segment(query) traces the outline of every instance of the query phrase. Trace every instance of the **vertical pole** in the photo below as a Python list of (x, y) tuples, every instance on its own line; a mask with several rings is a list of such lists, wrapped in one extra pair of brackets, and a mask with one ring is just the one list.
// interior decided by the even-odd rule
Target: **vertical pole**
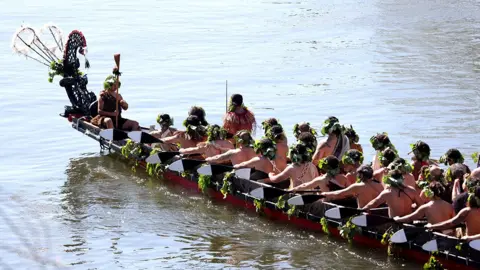
[(226, 80), (226, 92), (225, 96), (226, 108), (226, 112), (228, 112), (228, 80)]

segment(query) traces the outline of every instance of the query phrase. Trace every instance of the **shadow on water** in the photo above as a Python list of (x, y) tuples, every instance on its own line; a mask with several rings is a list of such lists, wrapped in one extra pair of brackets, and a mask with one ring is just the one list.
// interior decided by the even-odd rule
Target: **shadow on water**
[[(165, 267), (174, 267), (180, 264), (188, 266), (216, 268), (233, 267), (265, 267), (298, 268), (310, 267), (328, 269), (350, 268), (359, 265), (370, 269), (393, 268), (402, 268), (402, 259), (390, 263), (384, 251), (353, 247), (344, 242), (331, 239), (322, 234), (303, 231), (287, 224), (277, 223), (258, 216), (255, 212), (246, 211), (230, 205), (222, 201), (213, 201), (207, 196), (185, 189), (166, 180), (149, 178), (144, 171), (140, 169), (133, 173), (129, 164), (116, 155), (88, 157), (72, 160), (66, 171), (67, 180), (62, 188), (62, 212), (58, 217), (68, 228), (69, 242), (64, 245), (64, 260), (72, 265), (81, 264), (85, 267), (106, 266), (132, 266), (136, 268), (158, 263)], [(82, 258), (88, 253), (88, 261)]]

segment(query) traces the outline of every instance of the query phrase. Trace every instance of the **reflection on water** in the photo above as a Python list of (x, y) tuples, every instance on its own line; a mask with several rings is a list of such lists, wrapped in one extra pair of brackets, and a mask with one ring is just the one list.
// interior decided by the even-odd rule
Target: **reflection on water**
[(198, 267), (221, 268), (229, 266), (238, 267), (268, 267), (295, 268), (310, 267), (332, 269), (338, 269), (340, 264), (358, 264), (359, 259), (364, 267), (379, 269), (387, 266), (395, 268), (395, 264), (389, 264), (384, 253), (350, 247), (344, 242), (331, 241), (323, 235), (299, 230), (289, 225), (276, 223), (260, 217), (255, 213), (236, 208), (222, 202), (213, 201), (205, 196), (171, 184), (166, 180), (151, 179), (139, 169), (135, 175), (130, 170), (130, 165), (115, 155), (90, 157), (72, 160), (66, 172), (67, 180), (62, 189), (62, 211), (56, 218), (68, 225), (69, 231), (63, 233), (70, 238), (64, 245), (63, 261), (67, 264), (80, 264), (89, 267), (100, 265), (130, 266), (141, 267), (158, 263), (170, 267), (178, 267), (178, 264)]

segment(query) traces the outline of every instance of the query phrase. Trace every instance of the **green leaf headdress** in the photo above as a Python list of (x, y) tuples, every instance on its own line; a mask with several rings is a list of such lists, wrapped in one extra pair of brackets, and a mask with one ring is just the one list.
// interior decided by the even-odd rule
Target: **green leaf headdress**
[(404, 187), (403, 182), (404, 184), (404, 179), (402, 173), (399, 171), (389, 171), (389, 173), (385, 175), (382, 179), (383, 183), (384, 183), (393, 187), (398, 187), (396, 188)]
[(307, 162), (311, 162), (312, 160), (313, 151), (301, 143), (299, 143), (294, 145), (290, 148), (289, 155), (289, 156), (292, 162), (296, 164), (302, 164)]
[(473, 178), (470, 173), (466, 178), (465, 180), (465, 184), (469, 193), (473, 193), (477, 187), (480, 187), (480, 178)]
[(464, 158), (460, 151), (458, 149), (452, 148), (453, 149), (449, 149), (445, 154), (440, 157), (439, 162), (444, 164), (445, 165), (449, 165), (449, 161), (451, 161), (453, 165), (453, 163), (464, 163)]
[(317, 140), (315, 136), (311, 133), (307, 132), (302, 132), (298, 137), (298, 142), (302, 143), (303, 144), (314, 152), (316, 151), (317, 145)]
[(275, 142), (274, 142), (268, 138), (263, 138), (263, 139), (255, 141), (254, 148), (254, 149), (257, 154), (261, 154), (262, 156), (267, 158), (270, 160), (274, 160), (276, 156), (276, 146)]
[(196, 140), (200, 139), (206, 135), (205, 128), (205, 127), (200, 124), (200, 122), (199, 118), (195, 115), (190, 115), (183, 121), (183, 125), (186, 129), (186, 133), (190, 139), (194, 139)]
[(320, 160), (318, 164), (318, 168), (325, 173), (331, 177), (333, 177), (340, 173), (340, 161), (334, 156), (329, 156)]
[(322, 135), (326, 135), (334, 133), (336, 134), (340, 134), (343, 130), (343, 128), (339, 123), (337, 118), (335, 117), (330, 117), (324, 121), (321, 131)]
[(283, 129), (281, 125), (273, 125), (275, 126), (271, 126), (266, 132), (265, 136), (273, 141), (277, 142), (276, 141), (285, 139), (285, 135)]
[[(110, 90), (112, 88), (116, 81), (116, 79), (114, 75), (110, 75), (108, 76), (107, 76), (103, 84), (105, 90)], [(122, 87), (121, 86), (121, 82), (119, 80), (118, 84), (118, 88)]]
[(397, 156), (397, 154), (394, 150), (390, 148), (386, 148), (378, 154), (378, 158), (380, 162), (383, 167), (387, 167), (388, 165), (394, 161)]
[(245, 147), (249, 147), (253, 148), (255, 143), (255, 142), (252, 137), (250, 132), (246, 130), (240, 130), (235, 134), (234, 139), (238, 148), (239, 145), (241, 145)]
[(306, 122), (302, 122), (304, 123), (298, 123), (294, 125), (293, 130), (294, 137), (298, 139), (298, 137), (301, 133), (306, 132), (308, 132), (312, 134), (312, 135), (316, 135), (317, 133), (315, 129), (311, 128), (310, 123)]
[(223, 140), (225, 139), (227, 135), (227, 131), (219, 126), (219, 125), (214, 124), (216, 125), (212, 125), (208, 126), (207, 133), (207, 140), (208, 142), (212, 142), (218, 140)]
[(157, 123), (161, 126), (166, 126), (168, 127), (173, 125), (174, 123), (173, 118), (171, 118), (169, 114), (159, 114), (156, 119)]
[(387, 148), (390, 148), (396, 152), (396, 150), (392, 143), (391, 142), (386, 132), (382, 132), (384, 133), (378, 133), (370, 138), (370, 141), (373, 148), (377, 151), (382, 151)]
[(397, 157), (388, 165), (388, 169), (391, 170), (397, 170), (401, 172), (403, 174), (411, 173), (413, 170), (413, 168), (405, 159)]
[(359, 137), (355, 130), (353, 128), (351, 124), (350, 127), (343, 127), (344, 129), (345, 135), (349, 138), (350, 142), (357, 143), (358, 143), (359, 139)]
[(410, 144), (410, 145), (412, 152), (417, 160), (422, 161), (428, 161), (430, 156), (430, 149), (429, 145), (424, 142), (419, 140), (414, 144)]
[(348, 150), (343, 156), (342, 159), (342, 163), (348, 165), (352, 165), (357, 164), (359, 165), (363, 163), (364, 159), (363, 154), (357, 150), (353, 149), (352, 150)]
[(472, 207), (473, 208), (480, 208), (480, 188), (478, 187), (477, 187), (472, 191), (474, 192), (469, 192), (468, 202), (468, 206)]
[(230, 98), (229, 104), (228, 106), (228, 110), (229, 112), (233, 112), (235, 111), (237, 107), (241, 106), (242, 108), (246, 109), (248, 108), (244, 106), (243, 101), (243, 97), (239, 94), (233, 94)]
[(281, 126), (279, 122), (276, 118), (270, 118), (265, 120), (261, 123), (261, 124), (265, 134), (266, 134), (271, 127), (276, 125), (280, 125)]

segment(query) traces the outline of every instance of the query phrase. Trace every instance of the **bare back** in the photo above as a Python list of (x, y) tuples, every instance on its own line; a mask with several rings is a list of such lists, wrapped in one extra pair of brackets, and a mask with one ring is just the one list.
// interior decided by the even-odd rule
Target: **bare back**
[(480, 209), (478, 208), (470, 208), (467, 215), (465, 220), (466, 228), (466, 232), (468, 236), (470, 236), (480, 234)]
[(450, 219), (454, 217), (455, 215), (454, 210), (452, 204), (449, 203), (441, 199), (437, 199), (429, 202), (424, 206), (426, 206), (425, 215), (428, 221), (428, 223), (433, 224), (439, 223)]
[(414, 178), (413, 174), (409, 173), (405, 173), (407, 174), (403, 174), (404, 180), (404, 184), (407, 186), (409, 186), (415, 189), (416, 189), (416, 182)]
[(313, 156), (313, 162), (314, 164), (318, 164), (318, 163), (321, 159), (333, 154), (334, 149), (338, 139), (335, 135), (331, 140), (326, 139), (322, 140), (318, 145), (316, 150)]
[(318, 175), (318, 171), (314, 165), (310, 162), (302, 164), (293, 164), (288, 166), (292, 168), (289, 172), (289, 175), (291, 182), (290, 188), (292, 188), (311, 181), (311, 180), (315, 179)]
[(361, 208), (368, 204), (368, 203), (374, 199), (384, 190), (383, 185), (377, 182), (370, 180), (368, 182), (364, 182), (353, 184), (359, 186), (356, 190), (357, 204), (359, 208)]
[(251, 160), (253, 158), (257, 156), (253, 148), (247, 147), (243, 148), (239, 148), (231, 151), (236, 151), (231, 155), (230, 159), (232, 164), (235, 165), (241, 163), (245, 161)]
[(404, 216), (409, 214), (413, 212), (412, 204), (415, 203), (414, 198), (418, 196), (413, 188), (407, 187), (402, 188), (404, 189), (393, 188), (388, 186), (383, 192), (386, 196), (385, 197), (385, 201), (388, 206), (389, 210), (389, 216), (391, 217), (400, 216)]

